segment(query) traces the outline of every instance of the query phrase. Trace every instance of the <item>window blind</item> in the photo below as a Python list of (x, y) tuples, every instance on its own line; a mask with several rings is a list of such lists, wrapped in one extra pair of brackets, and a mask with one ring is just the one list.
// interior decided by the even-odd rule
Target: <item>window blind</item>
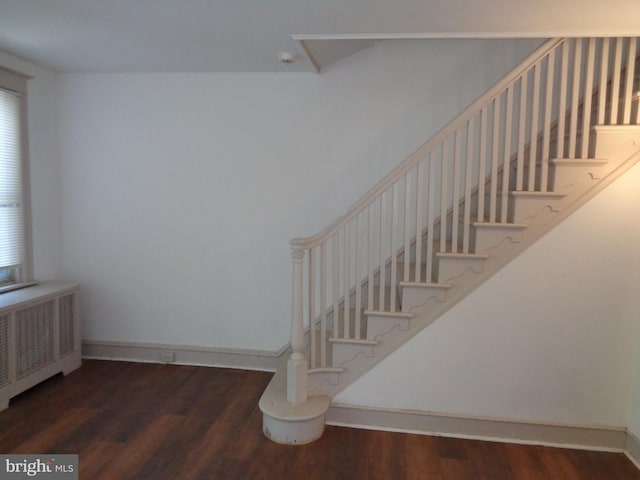
[(17, 94), (0, 88), (0, 269), (22, 266), (24, 259), (24, 240), (22, 186), (21, 135), (20, 128), (20, 98)]

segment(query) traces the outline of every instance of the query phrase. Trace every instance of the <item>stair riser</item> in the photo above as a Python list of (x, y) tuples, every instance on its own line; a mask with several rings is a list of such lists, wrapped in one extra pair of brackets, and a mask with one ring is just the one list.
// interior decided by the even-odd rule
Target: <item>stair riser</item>
[(446, 300), (446, 294), (447, 290), (442, 288), (409, 286), (402, 286), (402, 312), (410, 312), (417, 307), (425, 304), (428, 302), (442, 302)]
[(604, 165), (598, 166), (583, 165), (579, 164), (573, 165), (568, 164), (554, 165), (550, 170), (550, 181), (554, 192), (565, 192), (570, 191), (573, 187), (583, 188), (583, 184), (594, 183), (600, 179), (603, 173), (603, 169)]
[(594, 142), (595, 146), (592, 152), (591, 158), (618, 159), (626, 159), (640, 148), (640, 134), (637, 127), (615, 126), (617, 127), (596, 127), (595, 134), (596, 141)]
[(340, 367), (352, 361), (357, 357), (363, 356), (370, 358), (374, 355), (374, 345), (356, 345), (345, 343), (333, 343), (332, 346), (333, 352), (332, 365), (335, 367)]
[[(522, 184), (519, 189), (516, 180), (516, 170), (513, 166), (511, 173), (512, 176), (509, 187), (509, 191), (558, 191), (556, 177), (558, 177), (558, 166), (553, 163), (553, 160), (549, 160), (547, 164), (547, 177), (545, 182), (542, 181), (543, 166), (541, 162), (536, 163), (533, 182), (531, 188), (529, 185), (529, 173), (531, 168), (529, 164), (525, 164), (523, 170), (523, 179)], [(509, 212), (508, 210), (510, 220), (513, 216), (514, 212), (510, 205)], [(572, 176), (571, 178), (572, 182), (574, 180)]]
[(367, 319), (367, 332), (366, 339), (374, 340), (389, 333), (394, 329), (398, 328), (404, 331), (408, 330), (410, 322), (410, 319), (406, 318), (398, 318), (383, 316), (369, 315)]
[(513, 215), (512, 221), (518, 223), (526, 223), (541, 214), (549, 212), (558, 212), (563, 198), (557, 198), (531, 197), (519, 196), (517, 197), (512, 197), (511, 201), (514, 214)]
[(438, 283), (454, 283), (456, 279), (469, 272), (480, 273), (482, 272), (485, 259), (455, 258), (439, 258), (438, 263), (438, 274), (437, 272)]
[(308, 385), (309, 391), (309, 396), (321, 395), (323, 391), (339, 385), (340, 380), (339, 377), (340, 374), (336, 372), (310, 372), (309, 375)]
[(522, 234), (522, 229), (507, 229), (503, 227), (485, 227), (480, 228), (474, 227), (470, 228), (472, 233), (471, 238), (475, 249), (474, 253), (483, 253), (490, 252), (499, 247), (506, 241), (514, 243), (518, 243), (520, 241)]

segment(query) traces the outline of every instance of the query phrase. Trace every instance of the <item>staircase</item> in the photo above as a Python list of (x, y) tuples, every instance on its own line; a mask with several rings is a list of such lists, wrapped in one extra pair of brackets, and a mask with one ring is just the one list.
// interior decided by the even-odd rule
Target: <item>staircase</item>
[(277, 442), (294, 444), (310, 442), (322, 435), (325, 414), (334, 396), (446, 312), (528, 247), (640, 160), (640, 124), (637, 92), (640, 73), (636, 38), (551, 39), (545, 43), (375, 186), (343, 215), (315, 236), (291, 240), (293, 262), (291, 356), (275, 375), (260, 401), (264, 433)]

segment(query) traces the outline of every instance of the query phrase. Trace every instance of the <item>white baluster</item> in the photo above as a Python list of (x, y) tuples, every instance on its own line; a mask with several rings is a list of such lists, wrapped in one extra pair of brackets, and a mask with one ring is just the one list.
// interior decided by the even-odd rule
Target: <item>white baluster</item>
[(633, 82), (635, 65), (636, 49), (636, 43), (635, 38), (629, 38), (628, 59), (627, 57), (625, 86), (623, 120), (623, 124), (627, 125), (630, 124), (633, 92)]
[[(433, 281), (433, 250), (435, 221), (434, 216), (435, 207), (434, 202), (435, 190), (434, 186), (435, 182), (435, 172), (434, 161), (430, 153), (427, 159), (428, 165), (427, 208), (427, 219), (426, 258), (426, 267), (425, 282), (430, 283)], [(421, 271), (420, 264), (416, 262), (416, 270)], [(420, 274), (417, 274), (418, 281), (420, 281)], [(421, 162), (420, 167), (421, 169), (422, 164)]]
[(527, 106), (527, 73), (524, 73), (520, 79), (520, 101), (519, 112), (517, 148), (516, 173), (516, 190), (521, 191), (523, 190), (524, 165), (524, 152), (526, 140), (525, 138)]
[(326, 295), (327, 285), (327, 273), (326, 242), (322, 242), (320, 249), (320, 297), (321, 319), (320, 344), (320, 366), (324, 367), (327, 366), (326, 350), (327, 320), (327, 299)]
[(332, 237), (332, 280), (333, 294), (332, 298), (333, 302), (333, 317), (332, 332), (335, 337), (339, 337), (339, 305), (338, 301), (339, 297), (339, 245), (338, 232)]
[(300, 249), (294, 247), (292, 251), (293, 269), (292, 302), (292, 320), (291, 325), (290, 340), (292, 352), (287, 364), (287, 400), (294, 405), (298, 405), (307, 401), (307, 361), (304, 355), (304, 338), (303, 271), (304, 250)]
[(368, 239), (368, 268), (367, 291), (367, 309), (371, 312), (374, 308), (373, 298), (374, 296), (374, 278), (375, 274), (374, 270), (375, 260), (375, 202), (368, 206), (369, 217), (368, 228), (369, 232)]
[(415, 252), (415, 263), (414, 282), (421, 282), (421, 269), (420, 267), (422, 259), (422, 233), (423, 227), (422, 223), (423, 191), (424, 174), (423, 171), (423, 162), (419, 162), (417, 170), (416, 187), (416, 229)]
[(581, 76), (582, 48), (582, 39), (574, 39), (575, 47), (573, 73), (573, 85), (571, 111), (570, 124), (569, 151), (569, 158), (576, 158), (577, 134), (577, 127), (579, 111), (580, 90)]
[(355, 220), (355, 249), (354, 253), (355, 257), (355, 264), (354, 268), (355, 274), (355, 286), (356, 290), (355, 295), (355, 338), (359, 339), (362, 338), (361, 329), (361, 319), (362, 301), (361, 294), (362, 280), (361, 261), (362, 253), (364, 249), (360, 248), (360, 220), (362, 215), (358, 215)]
[[(403, 281), (409, 281), (410, 250), (411, 236), (411, 231), (410, 227), (411, 223), (410, 218), (411, 192), (411, 171), (405, 175), (405, 190), (404, 213), (404, 237), (403, 270)], [(418, 233), (416, 233), (416, 249), (418, 244)]]
[(486, 172), (486, 155), (487, 141), (486, 143), (487, 135), (487, 107), (485, 106), (481, 111), (480, 131), (479, 138), (480, 143), (479, 148), (479, 172), (478, 176), (479, 180), (478, 189), (478, 200), (477, 217), (479, 222), (484, 222), (485, 218), (485, 194)]
[(309, 250), (309, 269), (308, 292), (308, 315), (309, 321), (310, 343), (309, 353), (310, 359), (310, 364), (311, 368), (316, 366), (316, 353), (317, 348), (316, 339), (316, 331), (315, 300), (315, 277), (316, 273), (315, 268), (315, 252), (313, 248)]
[(554, 82), (555, 51), (550, 51), (547, 61), (547, 72), (545, 92), (545, 107), (543, 125), (543, 136), (541, 156), (542, 163), (541, 166), (541, 179), (540, 190), (544, 192), (548, 191), (548, 166), (550, 154), (550, 145), (551, 119)]
[(344, 251), (343, 256), (343, 333), (342, 338), (350, 338), (350, 278), (351, 262), (350, 255), (351, 247), (350, 226), (350, 222), (347, 222), (344, 227), (343, 247)]
[[(640, 92), (637, 91), (633, 93), (632, 106), (632, 108), (635, 108), (636, 112), (635, 118), (631, 118), (635, 125), (640, 125)], [(637, 49), (637, 44), (639, 38), (635, 37), (630, 40), (636, 45), (636, 51)], [(635, 61), (634, 64), (635, 66)], [(634, 77), (635, 79), (635, 74)]]
[(386, 231), (385, 229), (386, 225), (386, 208), (385, 199), (387, 191), (384, 191), (380, 197), (380, 229), (379, 236), (380, 240), (379, 279), (379, 300), (378, 307), (379, 311), (384, 311), (385, 302), (386, 276), (386, 268), (385, 243), (384, 239)]
[(441, 144), (441, 153), (442, 157), (441, 162), (441, 184), (440, 215), (440, 252), (446, 252), (446, 240), (447, 218), (447, 211), (448, 197), (447, 186), (448, 154), (448, 150), (446, 141)]
[(529, 154), (528, 191), (535, 191), (536, 187), (535, 182), (537, 155), (537, 148), (539, 124), (539, 105), (540, 83), (541, 72), (540, 63), (536, 63), (533, 68), (534, 75), (533, 88), (533, 98), (531, 112), (531, 129)]
[(493, 117), (492, 140), (491, 171), (490, 194), (489, 202), (490, 206), (489, 215), (489, 222), (493, 224), (496, 220), (497, 208), (497, 189), (498, 169), (499, 149), (500, 127), (500, 96), (497, 96), (494, 100)]
[(396, 245), (398, 241), (397, 239), (398, 225), (398, 184), (394, 184), (392, 187), (391, 224), (391, 241), (390, 256), (391, 262), (390, 266), (391, 270), (390, 285), (390, 311), (395, 313), (396, 309), (395, 305), (396, 303), (397, 263), (397, 254)]
[(597, 123), (602, 126), (605, 122), (608, 75), (609, 53), (609, 38), (602, 38), (601, 47), (601, 51), (599, 63), (600, 63), (600, 77), (598, 89), (598, 118)]
[(501, 211), (500, 219), (501, 223), (507, 223), (509, 184), (510, 164), (512, 148), (511, 149), (512, 137), (512, 121), (513, 99), (513, 87), (509, 86), (507, 89), (507, 97), (505, 118), (504, 146), (502, 172), (501, 199)]
[(609, 121), (610, 125), (618, 125), (618, 108), (620, 92), (621, 64), (623, 39), (619, 37), (616, 40), (614, 58), (613, 73), (612, 86), (611, 105)]
[(588, 158), (588, 148), (590, 136), (591, 114), (592, 106), (593, 86), (595, 51), (595, 39), (590, 37), (588, 45), (587, 61), (584, 98), (583, 103), (583, 119), (581, 143), (580, 156), (582, 158)]
[(464, 220), (463, 225), (463, 253), (469, 253), (469, 246), (471, 208), (472, 173), (473, 151), (474, 118), (472, 117), (467, 124), (466, 160), (465, 179), (464, 210), (463, 215)]
[(460, 197), (459, 188), (461, 155), (461, 144), (462, 134), (460, 129), (454, 135), (454, 164), (452, 180), (452, 197), (453, 201), (452, 210), (452, 235), (451, 239), (452, 245), (452, 252), (457, 254), (458, 250), (459, 237), (458, 233), (459, 227), (459, 201)]
[(565, 154), (565, 129), (567, 101), (568, 74), (569, 50), (569, 44), (567, 40), (564, 40), (562, 46), (562, 54), (561, 71), (560, 84), (559, 105), (558, 116), (557, 139), (557, 147), (556, 154), (557, 158), (564, 158)]

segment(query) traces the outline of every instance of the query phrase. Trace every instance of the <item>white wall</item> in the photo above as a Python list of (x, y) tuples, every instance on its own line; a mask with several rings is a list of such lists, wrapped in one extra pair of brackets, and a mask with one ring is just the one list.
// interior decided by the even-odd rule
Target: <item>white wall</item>
[[(640, 225), (637, 220), (640, 209), (640, 163), (526, 251), (441, 318), (335, 398), (340, 403), (445, 412), (453, 414), (589, 425), (626, 426), (629, 417), (634, 354), (640, 326)], [(635, 431), (640, 431), (639, 389), (632, 417)]]
[(28, 120), (31, 210), (34, 265), (34, 274), (37, 280), (60, 279), (62, 262), (59, 159), (56, 104), (57, 100), (56, 73), (0, 51), (0, 66), (14, 70), (34, 78), (28, 81)]
[[(640, 438), (640, 338), (636, 340), (635, 353), (633, 360), (632, 394), (631, 405), (627, 425), (630, 432), (638, 438)], [(640, 242), (635, 244), (635, 249), (628, 281), (629, 283), (629, 295), (636, 300), (629, 303), (629, 316), (637, 321), (640, 321), (640, 280)], [(640, 183), (640, 178), (637, 178), (635, 184), (630, 187), (635, 188), (634, 195), (639, 198), (637, 190)], [(633, 212), (637, 218), (637, 209)]]
[[(631, 405), (627, 421), (627, 427), (630, 433), (634, 435), (636, 438), (640, 438), (640, 343), (637, 343), (633, 362), (633, 374), (631, 390), (632, 389)], [(635, 314), (636, 318), (640, 318), (640, 308), (637, 308)], [(640, 279), (636, 279), (636, 286), (640, 284)]]
[(64, 274), (82, 284), (86, 339), (250, 348), (276, 350), (287, 342), (290, 317), (290, 265), (288, 241), (291, 237), (313, 234), (339, 214), (537, 45), (535, 40), (505, 41), (468, 41), (386, 42), (331, 66), (322, 74), (68, 74), (59, 76), (60, 126), (62, 157)]

